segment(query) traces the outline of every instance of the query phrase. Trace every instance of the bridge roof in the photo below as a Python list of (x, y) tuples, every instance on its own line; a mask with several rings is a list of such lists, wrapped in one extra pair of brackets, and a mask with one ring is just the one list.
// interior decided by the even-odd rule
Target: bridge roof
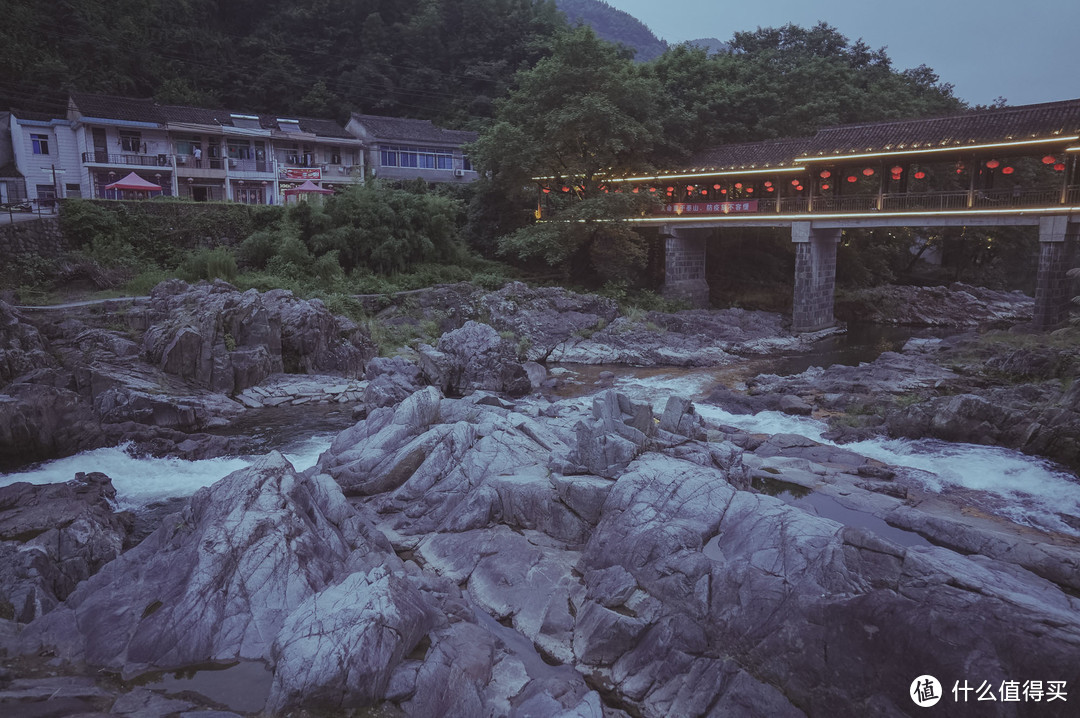
[(685, 169), (723, 171), (791, 166), (812, 160), (888, 152), (916, 152), (1006, 142), (1060, 138), (1064, 144), (1067, 138), (1080, 135), (1080, 99), (1062, 101), (976, 111), (942, 117), (845, 125), (823, 128), (811, 137), (774, 140), (720, 146), (700, 151), (686, 163)]

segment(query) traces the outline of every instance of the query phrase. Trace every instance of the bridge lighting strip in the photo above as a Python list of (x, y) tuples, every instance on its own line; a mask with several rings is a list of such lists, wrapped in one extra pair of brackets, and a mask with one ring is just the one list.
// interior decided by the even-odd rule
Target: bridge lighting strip
[[(800, 166), (795, 167), (747, 170), (736, 170), (664, 175), (605, 179), (601, 181), (609, 183), (647, 181), (658, 181), (721, 176), (742, 176), (754, 174), (771, 174), (803, 171), (807, 168)], [(534, 181), (549, 181), (557, 178), (550, 176), (530, 178)]]
[(788, 172), (797, 172), (807, 170), (801, 166), (785, 168), (775, 168), (751, 170), (736, 170), (665, 175), (633, 177), (605, 180), (610, 183), (621, 182), (656, 181), (723, 176), (741, 176), (759, 174), (774, 174)]
[(1080, 152), (1080, 146), (1073, 146), (1075, 147), (1070, 147), (1065, 149), (1066, 152)]
[(811, 214), (777, 214), (771, 215), (766, 213), (714, 215), (693, 214), (689, 216), (679, 215), (668, 217), (628, 218), (623, 221), (640, 224), (649, 223), (663, 224), (671, 222), (710, 221), (738, 221), (755, 220), (770, 221), (804, 221), (873, 218), (930, 217), (951, 217), (1039, 214), (1056, 214), (1080, 212), (1080, 206), (1064, 207), (1038, 208), (1020, 210), (1012, 209), (988, 210), (950, 210), (919, 212), (882, 212)]
[(921, 148), (884, 152), (849, 155), (839, 155), (823, 157), (805, 157), (800, 159), (803, 163), (830, 161), (841, 161), (854, 159), (948, 152), (1026, 146), (1030, 145), (1065, 142), (1080, 139), (1080, 135), (1074, 135), (1026, 141), (993, 143), (986, 144), (929, 148)]

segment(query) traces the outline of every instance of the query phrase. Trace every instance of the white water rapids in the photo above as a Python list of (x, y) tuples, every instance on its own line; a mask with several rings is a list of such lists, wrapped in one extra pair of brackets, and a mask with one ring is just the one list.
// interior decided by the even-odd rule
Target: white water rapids
[[(842, 446), (895, 467), (906, 467), (905, 475), (932, 491), (947, 492), (960, 489), (980, 492), (984, 504), (996, 513), (1023, 524), (1080, 536), (1080, 531), (1062, 521), (1061, 514), (1080, 516), (1080, 483), (1076, 476), (1047, 461), (1004, 448), (943, 442), (938, 440), (874, 439)], [(101, 471), (112, 478), (121, 508), (132, 508), (165, 499), (189, 495), (250, 463), (250, 457), (226, 457), (197, 461), (132, 456), (121, 447), (99, 449), (48, 462), (25, 471), (0, 476), (0, 486), (22, 481), (41, 484), (68, 481), (78, 472)], [(676, 394), (700, 400), (716, 383), (716, 370), (649, 371), (646, 376), (635, 376), (623, 366), (614, 388), (637, 400), (649, 401), (661, 413), (669, 395)], [(825, 443), (823, 421), (766, 411), (753, 415), (735, 415), (699, 401), (696, 409), (710, 422), (762, 434), (794, 433)], [(333, 436), (323, 433), (297, 440), (282, 451), (299, 471), (314, 465), (320, 454), (328, 448)]]

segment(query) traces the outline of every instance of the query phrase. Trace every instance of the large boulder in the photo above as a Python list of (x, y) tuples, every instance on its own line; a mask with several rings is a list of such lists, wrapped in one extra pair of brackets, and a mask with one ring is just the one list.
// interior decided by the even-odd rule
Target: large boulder
[(512, 396), (523, 396), (531, 392), (532, 386), (528, 373), (517, 358), (516, 350), (489, 325), (468, 320), (462, 328), (443, 334), (434, 348), (423, 344), (418, 347), (421, 368), (428, 382), (449, 395), (462, 395), (478, 390), (503, 392)]
[(361, 377), (366, 360), (375, 354), (372, 343), (353, 322), (334, 317), (319, 300), (299, 300), (286, 290), (273, 290), (264, 294), (251, 290), (242, 293), (221, 280), (191, 286), (179, 280), (170, 280), (155, 287), (145, 314), (149, 326), (143, 338), (143, 350), (148, 361), (168, 372), (217, 392), (234, 394), (260, 382), (273, 373), (285, 371), (293, 373), (330, 373), (353, 377)]
[(34, 369), (56, 365), (55, 359), (50, 355), (48, 344), (35, 327), (27, 321), (25, 316), (4, 302), (0, 300), (0, 386), (3, 386), (15, 378)]
[(21, 482), (0, 488), (0, 617), (27, 623), (52, 609), (71, 594), (79, 583), (94, 574), (104, 565), (118, 556), (127, 546), (133, 522), (131, 514), (114, 512), (115, 491), (108, 477), (101, 473), (80, 474), (67, 483), (38, 485)]
[(56, 646), (65, 657), (133, 675), (147, 671), (245, 659), (269, 659), (272, 644), (289, 614), (314, 594), (328, 586), (343, 567), (348, 555), (366, 543), (351, 531), (352, 543), (342, 533), (353, 512), (328, 476), (306, 478), (295, 473), (290, 464), (276, 452), (196, 493), (186, 509), (162, 521), (161, 526), (134, 548), (114, 560), (76, 589), (61, 606), (30, 624), (24, 634), (24, 644), (30, 651), (39, 646)]

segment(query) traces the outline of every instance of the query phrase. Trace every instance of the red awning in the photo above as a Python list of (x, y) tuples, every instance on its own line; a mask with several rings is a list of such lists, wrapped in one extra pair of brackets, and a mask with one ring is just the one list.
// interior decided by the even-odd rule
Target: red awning
[(105, 190), (112, 190), (116, 189), (123, 190), (155, 191), (161, 191), (162, 187), (147, 181), (140, 177), (134, 172), (133, 172), (116, 182), (105, 186)]
[(296, 187), (284, 190), (283, 194), (288, 196), (303, 193), (333, 194), (333, 190), (325, 189), (319, 187), (309, 180)]

